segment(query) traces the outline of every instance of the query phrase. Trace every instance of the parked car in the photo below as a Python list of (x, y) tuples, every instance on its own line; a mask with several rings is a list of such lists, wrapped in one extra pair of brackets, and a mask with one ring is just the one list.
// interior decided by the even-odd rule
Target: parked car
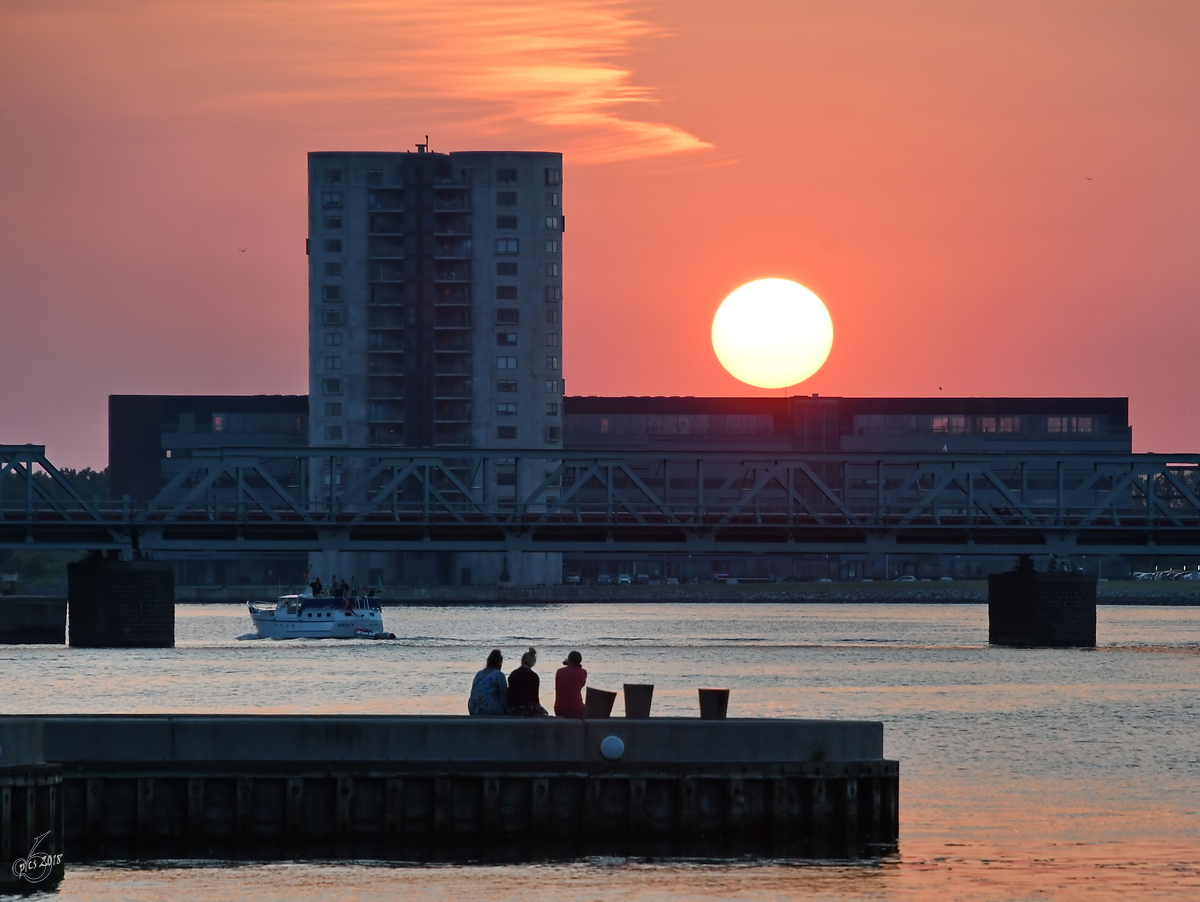
[[(679, 585), (679, 579), (675, 577), (668, 577), (665, 581), (666, 584), (671, 585)], [(1200, 572), (1198, 572), (1198, 576), (1200, 576)]]
[(634, 580), (634, 583), (640, 585), (649, 585), (651, 581), (649, 576), (646, 574), (637, 574)]
[(617, 576), (616, 585), (632, 585), (633, 582), (632, 575), (623, 573)]
[(893, 581), (900, 582), (909, 582), (916, 581), (916, 577), (913, 575), (903, 575), (898, 577)]
[(580, 574), (573, 572), (568, 572), (565, 577), (565, 583), (569, 585), (579, 585), (581, 582)]
[(940, 578), (940, 581), (953, 581), (953, 577), (948, 576), (944, 576)]
[(613, 584), (612, 578), (608, 573), (598, 575), (596, 581), (596, 585), (601, 586), (608, 586)]

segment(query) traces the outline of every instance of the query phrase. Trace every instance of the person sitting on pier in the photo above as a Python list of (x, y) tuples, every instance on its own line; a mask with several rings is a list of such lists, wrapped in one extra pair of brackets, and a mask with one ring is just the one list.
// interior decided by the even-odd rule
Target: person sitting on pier
[(486, 666), (475, 675), (468, 704), (469, 714), (473, 716), (493, 716), (506, 714), (508, 687), (502, 670), (503, 656), (499, 649), (494, 649), (487, 658)]
[(532, 669), (536, 662), (536, 650), (531, 647), (522, 655), (521, 666), (509, 675), (508, 688), (508, 714), (518, 716), (548, 716), (548, 712), (540, 705), (539, 694), (540, 679)]
[(556, 689), (554, 708), (555, 716), (583, 719), (585, 711), (585, 706), (582, 696), (582, 691), (587, 679), (587, 671), (581, 666), (582, 658), (581, 653), (573, 649), (564, 661), (564, 666), (557, 670), (555, 679)]

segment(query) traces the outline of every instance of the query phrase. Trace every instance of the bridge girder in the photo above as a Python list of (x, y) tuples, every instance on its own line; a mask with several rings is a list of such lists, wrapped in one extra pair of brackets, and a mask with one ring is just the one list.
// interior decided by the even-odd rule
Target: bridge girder
[(88, 503), (46, 459), (44, 447), (0, 445), (0, 548), (27, 547), (165, 551), (537, 551), (712, 554), (882, 553), (1019, 554), (1168, 554), (1200, 551), (1200, 455), (994, 455), (821, 453), (779, 455), (525, 450), (392, 452), (377, 448), (227, 448), (195, 451), (157, 496), (145, 505)]

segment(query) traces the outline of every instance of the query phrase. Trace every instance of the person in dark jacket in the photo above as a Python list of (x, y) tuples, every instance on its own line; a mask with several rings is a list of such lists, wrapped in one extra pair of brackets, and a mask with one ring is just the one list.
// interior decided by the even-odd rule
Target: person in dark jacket
[(540, 705), (539, 694), (540, 679), (532, 669), (536, 662), (536, 650), (531, 647), (521, 657), (521, 666), (510, 674), (508, 683), (507, 714), (519, 716), (548, 716), (548, 712)]

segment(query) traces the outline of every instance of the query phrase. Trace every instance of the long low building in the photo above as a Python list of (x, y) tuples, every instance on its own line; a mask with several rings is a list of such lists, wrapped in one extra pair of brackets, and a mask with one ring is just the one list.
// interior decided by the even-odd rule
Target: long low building
[[(652, 397), (575, 397), (563, 398), (564, 450), (578, 452), (660, 451), (666, 453), (717, 452), (761, 454), (809, 452), (1079, 454), (1127, 454), (1133, 450), (1126, 398), (849, 398), (809, 396), (766, 398)], [(282, 447), (305, 444), (309, 406), (306, 396), (114, 396), (110, 398), (110, 466), (114, 497), (128, 496), (133, 504), (145, 502), (173, 479), (193, 451), (222, 445)], [(1009, 561), (967, 556), (840, 556), (812, 553), (713, 559), (649, 554), (642, 560), (619, 555), (564, 555), (563, 573), (588, 581), (626, 573), (636, 577), (697, 579), (719, 574), (756, 579), (822, 579), (978, 577), (1009, 566)], [(181, 597), (220, 598), (223, 593), (243, 596), (253, 587), (285, 587), (299, 583), (308, 563), (300, 553), (267, 559), (263, 556), (194, 555), (177, 563)], [(366, 573), (353, 574), (373, 585), (469, 585), (473, 569), (454, 551), (375, 554)], [(1127, 560), (1097, 562), (1117, 577), (1130, 569)], [(290, 473), (275, 474), (281, 484), (289, 484)]]
[(629, 397), (565, 397), (565, 448), (573, 450), (706, 450), (754, 453), (826, 451), (898, 453), (945, 451), (953, 453), (1129, 453), (1133, 450), (1126, 398), (845, 398), (812, 396), (781, 398)]

